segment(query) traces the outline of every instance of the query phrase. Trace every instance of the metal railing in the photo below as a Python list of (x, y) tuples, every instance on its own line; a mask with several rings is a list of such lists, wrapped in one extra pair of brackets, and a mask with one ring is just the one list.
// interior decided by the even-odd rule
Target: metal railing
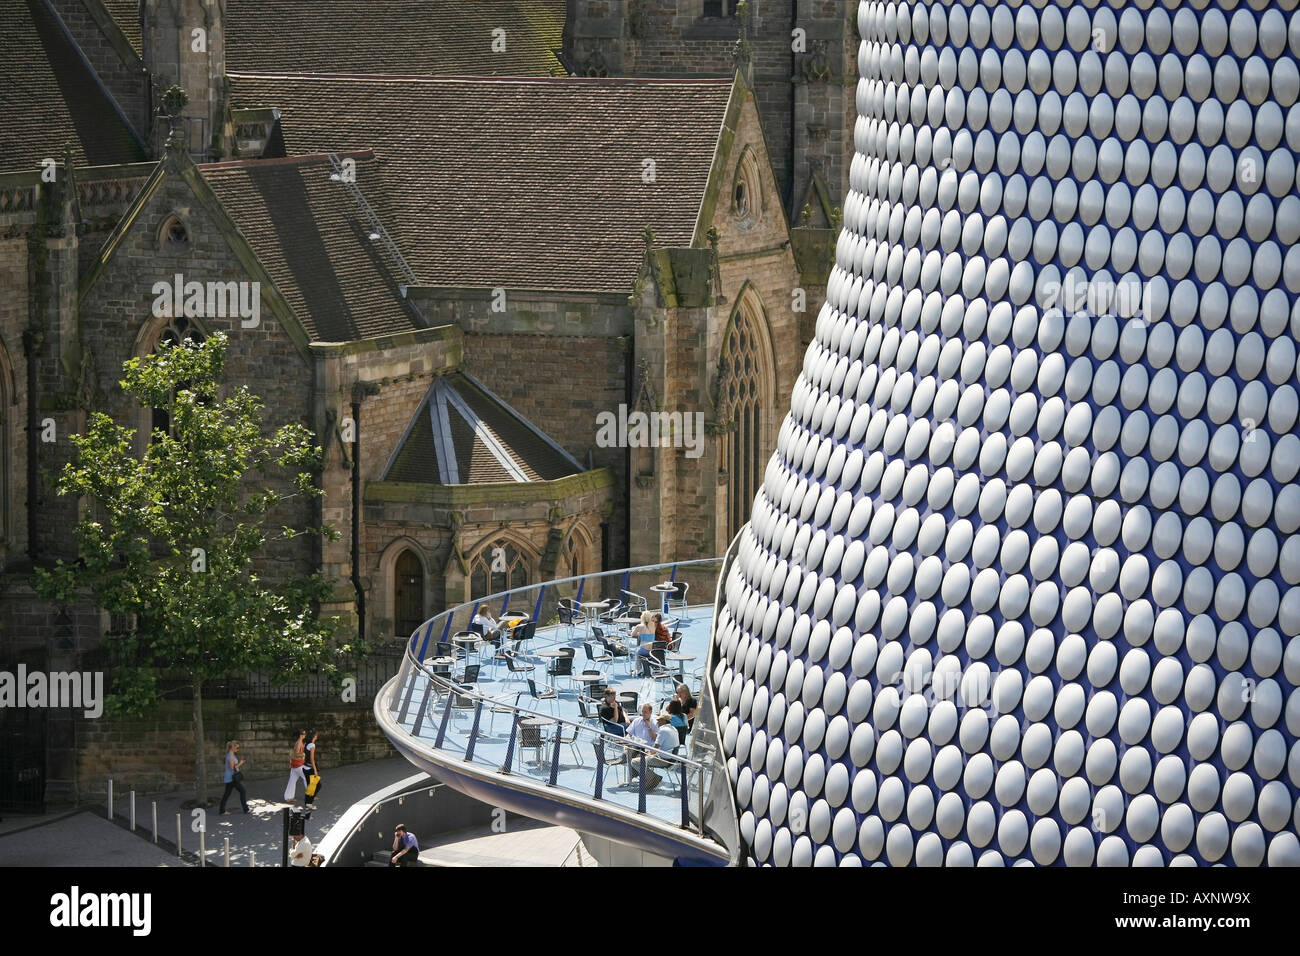
[[(558, 603), (562, 597), (583, 605), (615, 597), (626, 591), (644, 596), (653, 611), (663, 598), (649, 588), (665, 581), (690, 584), (689, 595), (716, 599), (721, 557), (576, 577), (507, 591), (453, 608), (429, 620), (410, 636), (400, 673), (377, 703), (408, 734), (457, 759), (507, 775), (521, 776), (548, 788), (564, 791), (689, 829), (704, 838), (713, 836), (706, 825), (718, 751), (690, 737), (688, 757), (663, 751), (635, 738), (612, 734), (589, 721), (573, 720), (519, 705), (523, 691), (511, 698), (487, 694), (477, 687), (460, 684), (441, 666), (432, 665), (432, 649), (466, 629), (478, 609), (484, 606), (504, 621), (513, 609), (551, 632), (534, 635), (534, 646), (569, 646), (570, 637), (595, 625), (599, 609), (587, 608), (583, 620), (570, 625), (560, 622)], [(497, 738), (487, 738), (482, 730), (508, 720), (508, 735), (503, 756)], [(683, 615), (688, 621), (691, 611), (711, 614), (710, 604), (689, 607)], [(577, 766), (562, 763), (565, 751), (578, 758)], [(594, 765), (585, 765), (586, 754), (594, 758)], [(534, 760), (524, 760), (526, 750), (532, 752)]]

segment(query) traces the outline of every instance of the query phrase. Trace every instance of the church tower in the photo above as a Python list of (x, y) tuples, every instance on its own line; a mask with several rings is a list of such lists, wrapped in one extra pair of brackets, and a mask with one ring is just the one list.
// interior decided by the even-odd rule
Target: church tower
[(177, 125), (186, 135), (191, 155), (198, 161), (219, 159), (229, 154), (229, 125), (227, 121), (224, 44), (225, 0), (142, 0), (142, 37), (144, 61), (152, 82), (153, 119), (149, 139), (157, 155), (161, 155), (169, 125), (167, 117), (159, 112), (163, 92), (174, 83), (183, 88), (190, 98)]

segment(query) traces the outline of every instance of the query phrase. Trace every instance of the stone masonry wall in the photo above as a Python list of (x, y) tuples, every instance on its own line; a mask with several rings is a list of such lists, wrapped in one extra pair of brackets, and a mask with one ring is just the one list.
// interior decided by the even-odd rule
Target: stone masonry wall
[[(177, 273), (187, 281), (251, 281), (218, 227), (180, 176), (170, 173), (109, 260), (79, 308), (82, 339), (91, 346), (102, 402), (97, 406), (120, 422), (148, 429), (146, 416), (117, 386), (124, 361), (150, 348), (167, 320), (152, 317), (154, 282), (172, 283)], [(228, 335), (225, 388), (246, 383), (264, 404), (263, 423), (266, 433), (290, 421), (312, 426), (312, 364), (300, 353), (264, 297), (258, 327), (243, 328), (239, 317), (201, 317), (195, 321), (208, 336), (220, 331)], [(312, 543), (305, 534), (290, 541), (275, 541), (267, 548), (264, 573), (271, 582), (311, 570)], [(163, 220), (173, 212), (180, 213), (188, 225), (190, 245), (182, 254), (172, 255), (159, 248), (158, 237)], [(312, 504), (296, 497), (280, 507), (270, 520), (273, 527), (286, 522), (300, 527), (312, 523)], [(278, 476), (268, 479), (266, 485), (291, 494), (292, 483)], [(63, 551), (71, 543), (60, 541)]]
[[(299, 704), (221, 700), (204, 701), (205, 754), (210, 799), (221, 797), (221, 769), (226, 740), (239, 739), (248, 780), (287, 778), (288, 756), (298, 729), (318, 731), (319, 763), (325, 777), (331, 767), (398, 756), (374, 721), (369, 700), (347, 705), (326, 701)], [(167, 701), (145, 718), (76, 720), (78, 750), (76, 800), (83, 803), (104, 796), (110, 775), (117, 795), (133, 789), (147, 794), (191, 789), (195, 783), (192, 702)]]

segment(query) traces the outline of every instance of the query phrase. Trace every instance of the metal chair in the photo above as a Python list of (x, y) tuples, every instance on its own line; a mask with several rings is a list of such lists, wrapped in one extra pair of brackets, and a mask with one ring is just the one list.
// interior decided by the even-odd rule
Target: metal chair
[(508, 650), (500, 652), (500, 656), (504, 658), (507, 662), (508, 670), (513, 674), (531, 674), (535, 669), (535, 665), (522, 660), (518, 656), (514, 651)]
[(590, 642), (583, 642), (582, 646), (587, 659), (590, 663), (600, 665), (602, 671), (613, 660), (613, 656), (607, 651), (602, 654), (594, 654)]
[(481, 665), (475, 664), (465, 666), (461, 677), (457, 683), (465, 686), (472, 685), (477, 683)]
[(571, 677), (573, 673), (573, 658), (569, 656), (562, 656), (556, 658), (547, 672), (548, 677)]
[(561, 744), (569, 746), (570, 750), (579, 766), (585, 766), (580, 753), (576, 745), (579, 729), (578, 725), (570, 723), (562, 722), (557, 726), (556, 733)]
[(641, 613), (648, 609), (648, 602), (643, 596), (627, 590), (621, 590), (620, 593), (629, 613)]
[(566, 598), (559, 601), (557, 607), (560, 624), (566, 627), (571, 638), (575, 627), (586, 625), (586, 619), (581, 610), (572, 600)]
[(666, 595), (666, 606), (671, 609), (675, 607), (680, 609), (685, 613), (688, 607), (687, 596), (689, 589), (689, 584), (684, 582), (671, 582), (674, 586), (674, 591)]
[(489, 709), (490, 714), (489, 729), (490, 734), (494, 732), (494, 724), (496, 715), (501, 714), (508, 714), (513, 715), (517, 712), (519, 696), (522, 696), (522, 691), (516, 693), (513, 706), (502, 701), (498, 700), (490, 704)]
[(522, 650), (525, 644), (531, 643), (534, 637), (537, 625), (533, 620), (525, 623), (518, 625), (510, 632), (509, 639), (514, 643), (516, 652)]
[(542, 753), (545, 747), (545, 739), (541, 727), (527, 724), (520, 720), (517, 753), (518, 768), (523, 771), (523, 759), (522, 754), (525, 749), (534, 750), (537, 755), (534, 761), (535, 765), (541, 763)]
[(550, 707), (552, 714), (556, 714), (556, 702), (559, 696), (552, 685), (543, 685), (544, 690), (539, 692), (535, 680), (530, 677), (524, 680), (529, 688), (528, 695), (540, 704), (544, 700), (550, 702)]

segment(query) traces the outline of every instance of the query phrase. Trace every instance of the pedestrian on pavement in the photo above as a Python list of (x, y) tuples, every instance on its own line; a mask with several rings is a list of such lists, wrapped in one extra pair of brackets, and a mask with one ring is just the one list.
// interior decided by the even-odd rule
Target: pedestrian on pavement
[(293, 842), (289, 856), (289, 865), (305, 867), (310, 865), (314, 850), (312, 843), (305, 835), (296, 834), (292, 836)]
[(414, 834), (409, 833), (403, 824), (398, 823), (395, 828), (390, 866), (398, 867), (407, 866), (414, 866), (418, 858), (419, 850), (418, 842)]
[(243, 773), (241, 769), (245, 761), (239, 758), (240, 742), (232, 740), (227, 743), (227, 750), (223, 763), (223, 780), (225, 784), (225, 789), (219, 805), (219, 814), (226, 814), (226, 802), (234, 789), (238, 791), (243, 811), (246, 815), (249, 811), (246, 790), (242, 782)]
[(301, 781), (305, 787), (307, 782), (303, 770), (306, 757), (305, 740), (307, 731), (299, 730), (295, 744), (291, 749), (289, 761), (290, 771), (284, 794), (284, 800), (292, 804), (296, 799), (297, 782)]
[[(317, 743), (318, 733), (313, 730), (306, 735), (306, 765), (305, 769), (308, 775), (309, 791), (304, 791), (304, 807), (312, 806), (316, 796), (319, 792), (319, 787), (321, 782), (319, 768), (317, 761)], [(314, 778), (315, 788), (311, 789), (310, 785)]]

